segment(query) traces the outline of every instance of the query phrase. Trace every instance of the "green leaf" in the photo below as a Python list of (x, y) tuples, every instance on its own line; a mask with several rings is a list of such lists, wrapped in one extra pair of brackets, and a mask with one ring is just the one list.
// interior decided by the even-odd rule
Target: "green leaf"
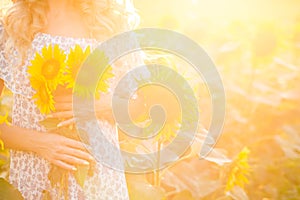
[(49, 191), (45, 190), (41, 193), (43, 193), (42, 200), (51, 200), (51, 196)]
[[(62, 197), (62, 194), (66, 200), (68, 199), (68, 183), (69, 171), (66, 170), (54, 165), (52, 165), (50, 170), (48, 174), (48, 178), (50, 182), (52, 187), (57, 187), (58, 191), (58, 197)], [(48, 198), (47, 193), (45, 195), (43, 198)]]
[(60, 123), (60, 120), (56, 118), (48, 118), (46, 119), (45, 119), (39, 122), (40, 124), (40, 125), (44, 126), (47, 130), (55, 130), (59, 127), (56, 126)]
[(79, 141), (80, 141), (79, 138), (79, 136), (76, 130), (72, 130), (66, 127), (62, 127), (60, 128), (55, 131), (56, 133), (65, 137)]
[(24, 200), (24, 199), (19, 191), (12, 185), (5, 180), (6, 179), (0, 178), (0, 199), (7, 200)]
[(89, 170), (89, 166), (79, 165), (75, 166), (77, 167), (77, 170), (74, 175), (76, 180), (78, 184), (82, 187), (84, 186), (84, 183), (88, 174)]
[(96, 162), (94, 161), (92, 162), (90, 162), (90, 164), (88, 172), (88, 176), (91, 177), (93, 176), (96, 168)]
[(142, 199), (145, 200), (153, 200), (153, 199), (157, 200), (161, 200), (166, 199), (165, 190), (164, 192), (163, 188), (154, 186), (147, 182), (141, 181), (133, 181), (135, 180), (128, 182), (128, 184), (129, 196), (131, 200), (138, 200)]
[(59, 167), (58, 167), (54, 165), (52, 165), (48, 174), (48, 178), (50, 181), (52, 187), (54, 187), (59, 184), (60, 184), (62, 179), (64, 175), (68, 173), (68, 171)]
[(80, 141), (86, 144), (90, 144), (89, 139), (89, 134), (85, 131), (82, 129), (78, 129), (78, 133), (79, 135)]

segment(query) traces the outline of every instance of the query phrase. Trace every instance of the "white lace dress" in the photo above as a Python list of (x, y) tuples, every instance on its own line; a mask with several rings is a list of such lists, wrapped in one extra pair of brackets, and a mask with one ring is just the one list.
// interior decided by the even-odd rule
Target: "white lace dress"
[[(29, 129), (44, 131), (43, 127), (39, 126), (39, 121), (45, 117), (40, 113), (32, 99), (33, 91), (28, 80), (27, 66), (34, 57), (34, 52), (40, 52), (45, 45), (54, 44), (58, 44), (63, 51), (67, 54), (77, 43), (84, 49), (88, 46), (93, 46), (97, 45), (96, 41), (92, 39), (83, 39), (60, 36), (53, 36), (48, 34), (40, 33), (35, 36), (32, 45), (32, 53), (29, 54), (24, 66), (20, 68), (15, 67), (15, 55), (5, 56), (3, 50), (0, 53), (0, 78), (4, 80), (6, 87), (10, 89), (13, 93), (14, 104), (13, 105), (12, 115), (13, 125)], [(57, 200), (57, 189), (51, 188), (48, 176), (50, 165), (48, 161), (33, 153), (11, 150), (10, 173), (9, 179), (12, 184), (21, 192), (25, 199), (34, 200), (38, 200), (42, 198), (44, 190), (51, 191), (52, 198)], [(93, 200), (104, 199), (129, 199), (124, 172), (115, 170), (100, 163), (97, 163), (96, 170), (93, 177), (88, 177), (86, 181), (83, 190), (77, 183), (73, 176), (69, 176), (69, 199), (89, 199)], [(105, 135), (110, 137), (110, 140), (117, 144), (117, 134), (114, 126), (104, 121), (100, 121), (100, 126)], [(125, 68), (119, 67), (113, 69), (117, 77), (126, 72)], [(119, 80), (116, 77), (113, 81)], [(115, 83), (110, 84), (115, 85)]]

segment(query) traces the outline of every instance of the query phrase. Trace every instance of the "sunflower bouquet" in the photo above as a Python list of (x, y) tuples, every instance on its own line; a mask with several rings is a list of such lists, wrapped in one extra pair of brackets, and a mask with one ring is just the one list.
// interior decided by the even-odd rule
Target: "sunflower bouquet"
[[(41, 113), (46, 115), (58, 111), (55, 106), (55, 95), (69, 93), (71, 90), (71, 94), (84, 98), (100, 97), (99, 92), (108, 92), (108, 87), (107, 80), (113, 77), (112, 68), (108, 63), (108, 59), (103, 53), (101, 57), (96, 59), (103, 59), (100, 61), (108, 66), (100, 78), (95, 91), (94, 87), (87, 87), (79, 81), (76, 81), (79, 70), (91, 52), (90, 46), (84, 49), (77, 45), (67, 54), (57, 45), (51, 45), (43, 47), (40, 53), (36, 53), (34, 57), (31, 61), (31, 64), (28, 68), (30, 83), (35, 92), (32, 97)], [(47, 118), (39, 123), (44, 126), (47, 131), (51, 131), (69, 138), (82, 141), (82, 132), (79, 137), (76, 129), (72, 126), (66, 127), (58, 127), (58, 124), (65, 119)], [(59, 186), (61, 195), (63, 193), (67, 197), (67, 190), (69, 172), (54, 165), (52, 165), (48, 176), (52, 186)], [(88, 175), (92, 175), (94, 164), (89, 165), (91, 166), (76, 166), (77, 170), (74, 175), (77, 182), (83, 187), (84, 181)], [(90, 72), (80, 71), (80, 73), (87, 73), (82, 76), (89, 80)], [(50, 195), (47, 190), (45, 196)], [(82, 142), (88, 143), (88, 139)]]
[[(74, 95), (76, 95), (88, 98), (95, 94), (99, 97), (99, 92), (107, 92), (109, 86), (106, 81), (113, 77), (111, 65), (106, 69), (102, 75), (99, 81), (95, 91), (88, 87), (81, 86), (80, 82), (76, 82), (77, 75), (83, 63), (90, 54), (91, 52), (89, 45), (84, 51), (78, 44), (73, 49), (72, 48), (67, 56), (64, 52), (58, 45), (43, 46), (41, 53), (37, 53), (28, 68), (28, 72), (30, 76), (30, 82), (32, 87), (35, 91), (33, 98), (37, 106), (42, 114), (49, 114), (52, 112), (56, 111), (54, 104), (55, 104), (53, 95), (57, 92), (58, 88), (73, 89)], [(108, 63), (108, 57), (102, 56), (106, 63)], [(89, 74), (87, 74), (85, 78), (89, 79)]]

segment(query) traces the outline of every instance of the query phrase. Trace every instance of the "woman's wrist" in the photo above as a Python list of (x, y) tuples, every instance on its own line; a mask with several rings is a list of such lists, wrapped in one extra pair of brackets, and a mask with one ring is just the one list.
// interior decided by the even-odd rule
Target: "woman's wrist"
[(42, 137), (41, 133), (37, 131), (31, 130), (25, 130), (23, 134), (24, 134), (24, 141), (21, 150), (30, 152), (34, 152), (37, 153), (38, 147), (39, 145), (40, 147), (40, 142), (42, 141), (41, 137)]
[(11, 149), (19, 150), (24, 151), (28, 151), (32, 152), (36, 151), (38, 144), (41, 140), (42, 136), (42, 133), (34, 130), (31, 130), (15, 126), (1, 125), (0, 128), (1, 134), (1, 138), (4, 142), (5, 147)]

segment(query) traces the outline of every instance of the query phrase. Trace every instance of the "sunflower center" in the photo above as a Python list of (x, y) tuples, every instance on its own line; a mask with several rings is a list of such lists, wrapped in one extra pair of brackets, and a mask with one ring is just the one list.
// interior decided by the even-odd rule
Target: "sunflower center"
[(47, 80), (51, 79), (50, 80), (55, 78), (58, 75), (60, 67), (60, 63), (57, 60), (53, 59), (49, 59), (51, 60), (47, 60), (44, 64), (42, 68), (42, 74)]

